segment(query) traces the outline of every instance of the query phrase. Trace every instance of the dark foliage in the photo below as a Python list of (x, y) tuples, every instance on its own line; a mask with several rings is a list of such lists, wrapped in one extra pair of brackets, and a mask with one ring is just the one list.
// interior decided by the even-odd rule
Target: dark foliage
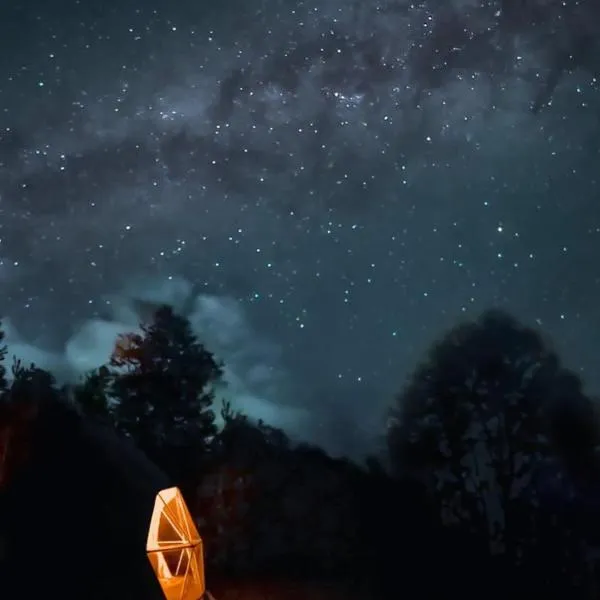
[(194, 486), (203, 462), (209, 456), (216, 431), (214, 410), (214, 386), (221, 381), (222, 369), (211, 353), (197, 339), (188, 320), (174, 313), (170, 307), (164, 306), (156, 311), (150, 324), (141, 324), (141, 333), (122, 336), (118, 342), (109, 367), (102, 367), (96, 372), (89, 374), (85, 381), (74, 389), (74, 397), (86, 414), (112, 424), (124, 435), (131, 438), (137, 446), (170, 475), (186, 493)]
[[(44, 518), (45, 506), (59, 514), (64, 503), (57, 495), (46, 503), (45, 495), (58, 486), (81, 496), (74, 513), (79, 520), (91, 519), (100, 557), (110, 539), (136, 515), (136, 495), (122, 500), (118, 519), (110, 518), (121, 490), (143, 486), (150, 473), (130, 447), (93, 431), (112, 431), (116, 439), (136, 445), (182, 487), (202, 533), (209, 579), (225, 585), (240, 578), (276, 581), (339, 581), (362, 597), (382, 599), (452, 595), (469, 598), (541, 595), (545, 598), (595, 598), (594, 549), (600, 547), (600, 467), (595, 450), (598, 432), (594, 402), (584, 395), (579, 378), (562, 367), (557, 356), (539, 334), (501, 311), (489, 311), (473, 322), (459, 325), (436, 343), (397, 398), (388, 428), (389, 456), (367, 459), (364, 466), (328, 456), (321, 449), (293, 442), (283, 431), (252, 420), (223, 403), (221, 427), (215, 427), (214, 392), (222, 377), (222, 367), (196, 337), (188, 321), (164, 306), (140, 332), (120, 339), (111, 364), (98, 369), (73, 388), (60, 389), (46, 371), (17, 363), (7, 373), (0, 331), (0, 536), (22, 550), (29, 542), (20, 540), (22, 514), (38, 515), (22, 530), (33, 539), (45, 533), (76, 535), (77, 527), (68, 529)], [(0, 571), (6, 575), (19, 564), (14, 552), (2, 555), (0, 543)], [(102, 575), (74, 558), (82, 581)], [(89, 598), (104, 598), (100, 585)], [(132, 555), (133, 546), (121, 550)]]
[(4, 394), (8, 386), (8, 383), (6, 377), (6, 371), (5, 360), (7, 352), (7, 349), (4, 343), (5, 336), (5, 332), (0, 329), (0, 394)]
[(192, 331), (189, 321), (173, 312), (171, 308), (166, 306), (157, 310), (151, 323), (142, 327), (142, 335), (130, 335), (129, 346), (122, 353), (113, 355), (111, 365), (119, 370), (112, 383), (110, 393), (117, 400), (114, 411), (117, 427), (132, 438), (139, 446), (153, 454), (159, 451), (165, 444), (186, 445), (192, 440), (207, 445), (216, 432), (212, 407), (214, 396), (212, 385), (222, 377), (222, 371), (212, 354), (200, 343)]
[(116, 426), (115, 417), (109, 401), (109, 392), (112, 380), (111, 372), (106, 366), (102, 366), (96, 371), (87, 374), (83, 381), (72, 388), (72, 396), (76, 405), (82, 408), (87, 416), (102, 422)]
[[(568, 499), (586, 493), (575, 489), (578, 485), (573, 479), (575, 466), (587, 465), (586, 480), (597, 478), (595, 463), (596, 426), (592, 401), (584, 396), (579, 378), (562, 367), (557, 356), (534, 330), (525, 327), (502, 311), (489, 311), (476, 321), (459, 325), (435, 344), (425, 361), (417, 368), (400, 395), (392, 412), (388, 440), (394, 473), (407, 475), (423, 483), (439, 517), (443, 523), (475, 540), (494, 568), (513, 569), (524, 581), (525, 567), (539, 560), (540, 552), (545, 555), (544, 562), (571, 563), (569, 578), (572, 584), (587, 568), (582, 550), (586, 543), (586, 532), (577, 529), (569, 516), (577, 511), (577, 502)], [(552, 530), (551, 540), (541, 541)]]

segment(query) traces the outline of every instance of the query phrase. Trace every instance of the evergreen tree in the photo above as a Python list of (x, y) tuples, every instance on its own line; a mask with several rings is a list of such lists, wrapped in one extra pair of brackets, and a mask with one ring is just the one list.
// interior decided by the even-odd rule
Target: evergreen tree
[(222, 429), (216, 437), (214, 446), (220, 462), (238, 466), (254, 466), (268, 457), (275, 455), (280, 455), (289, 451), (292, 446), (291, 441), (283, 430), (268, 425), (261, 420), (254, 422), (241, 412), (233, 409), (230, 402), (225, 401), (221, 410), (221, 416), (223, 423)]
[(527, 534), (530, 512), (523, 506), (521, 493), (528, 484), (539, 460), (549, 452), (547, 417), (557, 406), (569, 403), (582, 407), (586, 404), (579, 379), (562, 368), (555, 353), (548, 349), (537, 332), (521, 325), (511, 316), (501, 311), (487, 311), (477, 321), (457, 326), (435, 345), (424, 362), (418, 367), (397, 399), (388, 434), (391, 461), (396, 473), (413, 474), (425, 482), (445, 520), (459, 524), (488, 539), (489, 545), (514, 556)]
[(108, 424), (114, 424), (114, 419), (113, 408), (110, 401), (109, 394), (110, 387), (114, 378), (107, 366), (101, 366), (100, 368), (87, 374), (82, 382), (72, 387), (72, 397), (76, 404), (84, 415)]
[(222, 379), (222, 369), (213, 356), (198, 340), (187, 319), (174, 313), (170, 307), (164, 306), (157, 310), (151, 323), (143, 326), (141, 334), (132, 334), (121, 339), (111, 360), (111, 365), (114, 369), (110, 395), (116, 401), (113, 412), (117, 428), (132, 438), (143, 451), (180, 483), (190, 475), (189, 470), (194, 469), (200, 456), (206, 456), (216, 431), (215, 415), (212, 409), (214, 398), (214, 385)]
[(47, 414), (60, 412), (64, 404), (64, 396), (57, 387), (53, 376), (48, 372), (33, 365), (26, 367), (19, 360), (15, 359), (12, 368), (12, 380), (3, 393), (3, 401), (0, 405), (0, 487), (8, 481), (27, 461), (31, 452), (36, 429), (35, 424), (42, 412)]

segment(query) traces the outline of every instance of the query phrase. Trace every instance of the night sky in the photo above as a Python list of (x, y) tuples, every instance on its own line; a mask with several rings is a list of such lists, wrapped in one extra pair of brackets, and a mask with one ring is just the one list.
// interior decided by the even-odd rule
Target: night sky
[[(12, 350), (68, 378), (105, 361), (116, 332), (130, 330), (145, 310), (139, 301), (171, 301), (190, 316), (202, 339), (229, 364), (230, 394), (241, 408), (338, 452), (367, 448), (383, 430), (383, 411), (432, 341), (460, 319), (474, 317), (489, 306), (504, 307), (549, 335), (570, 367), (580, 370), (590, 390), (599, 392), (600, 298), (600, 62), (597, 37), (580, 57), (575, 33), (600, 20), (594, 1), (565, 3), (543, 0), (516, 19), (499, 1), (449, 0), (412, 5), (402, 1), (311, 0), (133, 1), (40, 0), (3, 2), (0, 11), (0, 311), (5, 317)], [(557, 90), (544, 96), (545, 85), (559, 72)], [(540, 96), (545, 104), (535, 114), (530, 108)]]

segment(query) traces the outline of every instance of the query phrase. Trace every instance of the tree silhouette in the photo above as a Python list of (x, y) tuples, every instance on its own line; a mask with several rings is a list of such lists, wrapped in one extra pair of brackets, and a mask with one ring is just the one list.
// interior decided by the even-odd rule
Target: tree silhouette
[(575, 376), (564, 376), (560, 382), (561, 387), (555, 386), (554, 391), (555, 399), (548, 418), (548, 426), (550, 437), (557, 452), (569, 466), (571, 470), (577, 470), (580, 466), (584, 466), (591, 461), (595, 463), (595, 448), (599, 442), (598, 429), (598, 420), (595, 408), (598, 404), (598, 400), (592, 401), (582, 393), (581, 384)]
[(223, 423), (221, 430), (216, 437), (214, 447), (219, 457), (219, 461), (242, 467), (251, 467), (271, 456), (290, 451), (291, 442), (287, 435), (280, 429), (267, 425), (261, 419), (254, 423), (244, 414), (239, 411), (233, 410), (230, 402), (225, 401), (221, 410), (221, 416)]
[(114, 377), (106, 366), (101, 366), (100, 368), (87, 374), (82, 382), (72, 387), (72, 395), (73, 399), (77, 405), (86, 416), (103, 422), (109, 424), (114, 424), (114, 416), (113, 412), (114, 408), (111, 403), (109, 395), (109, 391)]
[(197, 339), (188, 320), (174, 313), (170, 307), (164, 306), (157, 310), (151, 323), (142, 327), (142, 333), (123, 337), (111, 360), (113, 379), (109, 393), (114, 402), (113, 414), (117, 428), (135, 441), (138, 446), (181, 484), (195, 467), (198, 458), (207, 453), (216, 431), (213, 408), (214, 386), (222, 378), (222, 370), (212, 354)]
[(8, 384), (6, 376), (6, 370), (5, 361), (7, 353), (7, 348), (5, 342), (5, 333), (0, 323), (0, 400), (2, 396), (6, 391), (8, 387)]
[(563, 598), (567, 595), (572, 598), (597, 597), (598, 573), (591, 566), (598, 563), (597, 558), (590, 559), (600, 546), (600, 461), (596, 448), (598, 441), (598, 431), (596, 410), (597, 400), (591, 401), (582, 394), (567, 396), (557, 390), (558, 398), (553, 405), (548, 426), (555, 453), (546, 460), (540, 463), (534, 473), (536, 490), (540, 500), (535, 514), (537, 545), (527, 558), (529, 562), (526, 569), (536, 577), (538, 591), (541, 583), (548, 589), (542, 594), (547, 598)]
[(43, 369), (39, 368), (33, 363), (26, 368), (20, 359), (14, 359), (12, 369), (12, 381), (7, 391), (7, 395), (10, 402), (16, 404), (23, 402), (34, 402), (38, 404), (57, 401), (60, 396), (60, 392), (56, 386), (56, 381), (53, 375), (49, 372)]
[(2, 401), (0, 405), (0, 489), (25, 463), (29, 457), (34, 436), (35, 424), (40, 412), (50, 410), (64, 402), (64, 395), (57, 387), (53, 376), (48, 372), (38, 368), (32, 364), (26, 368), (20, 361), (15, 359), (11, 368), (12, 379), (4, 391)]
[(516, 555), (529, 534), (529, 511), (523, 506), (521, 492), (529, 483), (536, 464), (549, 450), (547, 422), (552, 411), (575, 400), (579, 409), (570, 411), (578, 414), (585, 403), (579, 379), (562, 368), (556, 354), (548, 348), (537, 332), (520, 324), (504, 311), (492, 310), (484, 313), (478, 320), (457, 326), (435, 344), (426, 359), (416, 370), (399, 396), (392, 412), (388, 438), (391, 461), (396, 473), (409, 473), (425, 482), (446, 522), (454, 522), (488, 539), (491, 549), (502, 550), (510, 556)]

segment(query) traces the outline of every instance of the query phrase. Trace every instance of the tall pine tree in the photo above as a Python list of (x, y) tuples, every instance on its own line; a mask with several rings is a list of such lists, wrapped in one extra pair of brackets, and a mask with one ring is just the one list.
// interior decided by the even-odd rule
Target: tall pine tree
[(110, 392), (115, 404), (113, 413), (117, 428), (127, 435), (152, 459), (170, 474), (178, 484), (184, 485), (197, 475), (192, 472), (207, 454), (216, 431), (214, 412), (212, 408), (214, 397), (214, 385), (222, 379), (222, 367), (197, 338), (192, 329), (189, 320), (173, 312), (172, 308), (164, 306), (156, 310), (152, 323), (142, 326), (142, 334), (132, 334), (121, 339), (110, 365), (116, 369)]

